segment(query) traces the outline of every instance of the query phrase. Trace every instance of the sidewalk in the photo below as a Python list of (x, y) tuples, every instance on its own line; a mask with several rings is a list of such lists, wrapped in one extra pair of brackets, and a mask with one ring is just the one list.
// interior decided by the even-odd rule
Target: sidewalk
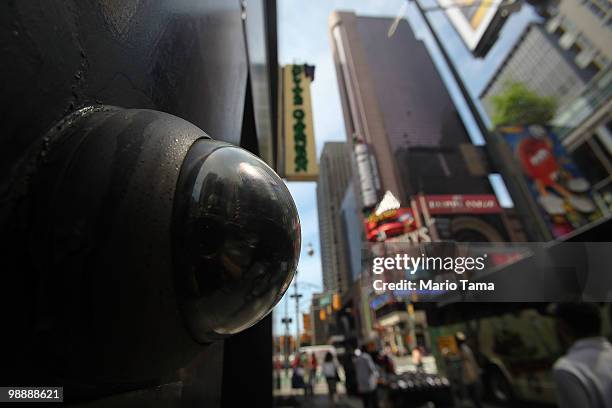
[(275, 407), (279, 408), (288, 407), (313, 408), (329, 408), (333, 407), (342, 408), (362, 408), (362, 404), (359, 398), (346, 395), (346, 392), (343, 384), (339, 383), (337, 387), (338, 394), (336, 403), (332, 404), (329, 398), (328, 393), (327, 384), (323, 379), (319, 379), (316, 383), (313, 389), (314, 395), (304, 396), (304, 389), (291, 389), (291, 381), (288, 376), (284, 375), (281, 379), (281, 388), (274, 390)]
[(282, 408), (288, 407), (313, 408), (362, 408), (362, 402), (357, 398), (353, 397), (349, 397), (345, 395), (340, 396), (335, 404), (332, 405), (327, 395), (319, 395), (315, 394), (314, 396), (305, 397), (303, 396), (275, 397), (275, 408)]

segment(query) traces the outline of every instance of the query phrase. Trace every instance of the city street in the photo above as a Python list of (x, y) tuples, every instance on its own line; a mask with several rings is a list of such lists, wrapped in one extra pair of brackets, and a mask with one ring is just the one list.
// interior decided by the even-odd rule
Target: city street
[[(283, 375), (280, 389), (274, 389), (274, 395), (275, 407), (279, 408), (288, 407), (319, 408), (335, 407), (340, 408), (362, 408), (363, 404), (358, 397), (346, 395), (345, 388), (342, 383), (338, 383), (338, 395), (336, 403), (332, 404), (327, 393), (327, 385), (323, 379), (319, 379), (314, 387), (313, 391), (314, 395), (308, 396), (304, 396), (303, 390), (292, 389), (289, 375)], [(544, 408), (550, 406), (538, 404), (520, 403), (517, 402), (512, 404), (512, 408)], [(502, 405), (489, 402), (484, 402), (483, 408), (507, 408), (509, 405)], [(463, 405), (456, 401), (455, 408), (472, 408), (473, 406), (470, 402), (464, 401)], [(405, 407), (406, 408), (434, 408), (435, 405), (424, 405)], [(395, 407), (385, 407), (381, 402), (379, 408), (397, 408)]]
[(612, 408), (612, 72), (612, 0), (238, 0), (91, 0), (1, 1), (0, 6), (0, 112), (0, 228), (5, 347), (0, 347), (0, 406), (20, 406), (195, 408), (275, 407), (428, 408)]

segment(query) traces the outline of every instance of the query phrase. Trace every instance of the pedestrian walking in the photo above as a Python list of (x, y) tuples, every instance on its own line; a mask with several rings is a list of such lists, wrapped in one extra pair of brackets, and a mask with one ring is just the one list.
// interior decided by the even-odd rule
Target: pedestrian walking
[(422, 349), (420, 347), (416, 347), (412, 349), (411, 353), (411, 357), (412, 361), (416, 368), (417, 373), (418, 372), (424, 372), (423, 355)]
[(390, 384), (395, 375), (395, 365), (391, 356), (391, 348), (388, 343), (384, 348), (377, 353), (375, 362), (379, 373), (377, 394), (379, 401), (383, 407), (387, 407), (391, 406), (390, 397)]
[(461, 399), (464, 395), (464, 391), (462, 381), (462, 367), (461, 360), (458, 354), (458, 350), (456, 353), (452, 352), (450, 348), (444, 346), (441, 351), (446, 373), (451, 385), (452, 391), (454, 398)]
[(361, 350), (357, 349), (355, 352), (356, 357), (354, 362), (357, 380), (358, 391), (363, 401), (364, 408), (378, 408), (378, 401), (376, 392), (377, 388), (377, 383), (379, 375), (375, 365), (365, 346), (362, 346)]
[(356, 373), (353, 358), (354, 354), (354, 350), (349, 347), (344, 352), (339, 354), (338, 358), (343, 368), (344, 374), (344, 383), (347, 395), (351, 395), (355, 396), (358, 395), (357, 382), (356, 377)]
[(459, 331), (455, 336), (458, 347), (458, 351), (461, 364), (461, 374), (462, 384), (469, 398), (473, 403), (475, 408), (481, 408), (482, 405), (480, 374), (480, 370), (473, 353), (467, 343), (465, 334)]
[(305, 372), (303, 363), (300, 355), (297, 355), (293, 363), (293, 370), (291, 382), (293, 389), (304, 389), (306, 394), (306, 388), (304, 378)]
[(326, 380), (328, 388), (328, 392), (330, 400), (334, 405), (336, 401), (336, 396), (337, 384), (340, 380), (338, 372), (338, 368), (333, 356), (331, 352), (328, 351), (325, 356), (324, 361), (322, 365), (322, 372)]
[(318, 361), (314, 352), (312, 353), (311, 354), (310, 362), (311, 370), (311, 375), (309, 378), (310, 384), (311, 382), (311, 387), (315, 388), (313, 387), (316, 385), (317, 379)]
[(314, 379), (316, 368), (313, 368), (312, 361), (308, 354), (304, 353), (302, 355), (302, 362), (304, 367), (305, 381), (305, 396), (312, 396), (314, 393), (313, 384), (314, 386)]
[(390, 345), (387, 344), (382, 350), (378, 353), (376, 363), (380, 367), (380, 371), (381, 377), (385, 377), (385, 382), (388, 382), (389, 378), (395, 374), (395, 365), (393, 361), (391, 349)]
[(281, 375), (282, 365), (280, 360), (279, 355), (276, 355), (274, 359), (274, 363), (275, 381), (275, 387), (278, 389), (282, 388), (281, 387)]
[(582, 303), (565, 303), (557, 306), (554, 312), (556, 319), (556, 329), (563, 347), (569, 348), (566, 354), (557, 360), (553, 367), (553, 377), (555, 384), (559, 408), (579, 407), (584, 408), (612, 408), (612, 346), (608, 340), (601, 335), (602, 316), (599, 308), (596, 304)]

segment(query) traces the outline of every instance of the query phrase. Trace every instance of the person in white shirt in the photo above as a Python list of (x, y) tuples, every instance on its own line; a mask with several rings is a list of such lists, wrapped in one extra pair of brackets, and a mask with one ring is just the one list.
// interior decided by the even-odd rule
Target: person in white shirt
[(336, 395), (337, 383), (339, 380), (338, 370), (337, 365), (331, 352), (327, 352), (325, 356), (324, 362), (322, 365), (322, 372), (326, 380), (328, 387), (328, 394), (333, 405), (336, 401)]
[(597, 305), (586, 303), (564, 303), (557, 305), (554, 313), (556, 320), (556, 327), (562, 346), (570, 348), (566, 354), (557, 360), (553, 367), (553, 376), (556, 387), (557, 399), (560, 408), (612, 408), (612, 346), (606, 338), (601, 336), (601, 325), (602, 319), (600, 309)]

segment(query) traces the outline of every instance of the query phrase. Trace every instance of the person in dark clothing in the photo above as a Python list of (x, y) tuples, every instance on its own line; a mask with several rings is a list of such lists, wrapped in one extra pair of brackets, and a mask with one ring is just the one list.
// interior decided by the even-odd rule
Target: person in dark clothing
[(475, 408), (479, 408), (483, 407), (481, 397), (481, 391), (480, 370), (473, 353), (471, 349), (467, 344), (465, 335), (461, 332), (458, 332), (455, 337), (458, 346), (462, 369), (462, 382), (469, 398), (474, 404)]
[(346, 393), (349, 395), (358, 395), (356, 374), (352, 356), (354, 355), (354, 350), (350, 348), (344, 353), (337, 356), (343, 368), (345, 377), (345, 383)]

